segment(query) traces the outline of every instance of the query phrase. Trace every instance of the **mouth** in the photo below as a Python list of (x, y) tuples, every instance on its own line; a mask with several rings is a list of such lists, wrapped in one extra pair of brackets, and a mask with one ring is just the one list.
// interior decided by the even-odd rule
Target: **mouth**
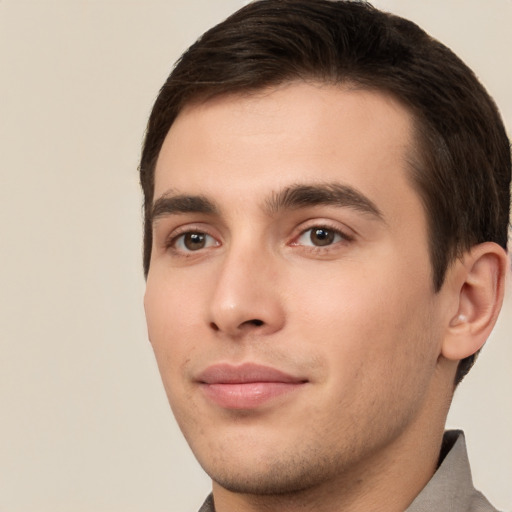
[(240, 410), (254, 409), (277, 398), (295, 392), (308, 382), (307, 379), (293, 376), (274, 368), (250, 363), (237, 366), (226, 364), (219, 364), (208, 367), (205, 371), (201, 372), (197, 380), (206, 398), (223, 408)]

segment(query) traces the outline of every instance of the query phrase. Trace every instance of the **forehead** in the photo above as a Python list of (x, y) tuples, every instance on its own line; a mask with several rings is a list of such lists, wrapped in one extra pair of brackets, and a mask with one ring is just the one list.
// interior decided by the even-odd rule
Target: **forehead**
[(244, 198), (268, 195), (269, 190), (279, 190), (291, 184), (336, 181), (350, 186), (392, 207), (398, 194), (415, 195), (408, 181), (409, 158), (413, 144), (413, 120), (406, 108), (390, 96), (380, 92), (358, 89), (354, 87), (297, 82), (251, 94), (222, 96), (203, 103), (190, 105), (182, 111), (172, 126), (164, 142), (156, 165), (155, 184), (155, 199), (169, 192), (211, 194), (227, 198), (226, 187), (232, 192), (233, 198)]

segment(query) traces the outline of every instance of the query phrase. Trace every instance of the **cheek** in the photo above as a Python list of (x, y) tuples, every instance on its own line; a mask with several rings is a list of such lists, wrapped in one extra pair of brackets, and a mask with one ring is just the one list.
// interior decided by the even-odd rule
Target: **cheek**
[(144, 304), (149, 339), (151, 343), (164, 387), (171, 408), (178, 419), (187, 415), (180, 414), (180, 404), (186, 404), (185, 408), (191, 408), (190, 391), (186, 386), (183, 376), (186, 371), (185, 366), (191, 355), (195, 350), (194, 341), (198, 337), (192, 335), (196, 330), (193, 322), (197, 323), (197, 313), (193, 314), (194, 308), (189, 298), (181, 296), (176, 291), (180, 289), (175, 282), (167, 284), (163, 279), (149, 275), (147, 283)]
[(168, 272), (163, 272), (151, 269), (148, 277), (144, 301), (144, 305), (150, 342), (155, 346), (168, 343), (174, 338), (183, 336), (183, 332), (197, 324), (198, 318), (198, 298), (194, 296), (194, 286), (190, 283), (181, 282)]
[(177, 283), (150, 273), (148, 278), (144, 300), (144, 304), (149, 340), (152, 346), (162, 379), (168, 395), (171, 386), (179, 385), (179, 378), (182, 373), (180, 369), (186, 359), (187, 351), (193, 350), (192, 344), (195, 339), (192, 335), (198, 320), (197, 307), (191, 297), (181, 295), (178, 291), (184, 288)]
[[(436, 358), (432, 346), (425, 338), (431, 319), (430, 291), (428, 277), (411, 280), (392, 265), (377, 268), (365, 267), (363, 271), (355, 265), (346, 265), (336, 273), (331, 271), (328, 275), (316, 274), (317, 283), (326, 283), (322, 288), (302, 286), (295, 289), (297, 309), (296, 316), (300, 319), (301, 331), (308, 334), (310, 340), (318, 339), (318, 349), (324, 352), (324, 357), (341, 366), (354, 377), (354, 372), (370, 371), (386, 373), (388, 368), (397, 368), (404, 372), (412, 365), (419, 364), (422, 357)], [(304, 282), (297, 278), (296, 282)]]
[(298, 313), (297, 317), (302, 319), (304, 326), (317, 331), (320, 336), (324, 333), (336, 334), (340, 340), (345, 339), (348, 343), (349, 337), (358, 336), (360, 345), (370, 340), (366, 334), (373, 331), (380, 332), (385, 328), (391, 328), (399, 319), (397, 315), (400, 311), (399, 304), (403, 305), (399, 295), (384, 282), (378, 278), (371, 277), (374, 273), (358, 268), (354, 265), (340, 265), (340, 269), (332, 266), (333, 271), (315, 272), (315, 283), (301, 276), (295, 278), (295, 296), (293, 300), (296, 304)]
[[(323, 414), (325, 424), (348, 416), (352, 422), (370, 430), (374, 425), (400, 423), (417, 412), (424, 401), (437, 359), (432, 341), (425, 333), (429, 332), (429, 314), (420, 303), (421, 296), (408, 295), (409, 302), (391, 290), (387, 293), (373, 286), (370, 293), (359, 293), (346, 300), (334, 304), (322, 301), (323, 310), (318, 310), (316, 322), (317, 326), (323, 314), (325, 327), (317, 338), (321, 356), (326, 362), (325, 384), (329, 390), (324, 397), (326, 407), (319, 407), (318, 415)], [(328, 411), (339, 411), (334, 414)]]

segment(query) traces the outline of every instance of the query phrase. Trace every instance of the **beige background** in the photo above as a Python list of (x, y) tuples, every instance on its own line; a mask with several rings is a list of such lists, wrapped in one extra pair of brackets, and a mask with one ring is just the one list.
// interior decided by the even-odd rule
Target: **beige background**
[[(201, 32), (246, 2), (238, 0), (0, 0), (0, 475), (0, 511), (19, 512), (195, 511), (210, 487), (192, 457), (171, 417), (146, 335), (142, 307), (143, 282), (140, 262), (141, 212), (136, 167), (146, 119), (157, 92), (176, 58)], [(512, 387), (512, 295), (509, 282), (508, 299), (500, 322), (478, 364), (456, 396), (448, 425), (466, 428), (475, 481), (499, 508), (512, 510), (512, 410), (510, 394)], [(504, 0), (378, 0), (375, 5), (409, 16), (451, 46), (475, 69), (501, 107), (510, 134), (512, 123), (512, 0)]]

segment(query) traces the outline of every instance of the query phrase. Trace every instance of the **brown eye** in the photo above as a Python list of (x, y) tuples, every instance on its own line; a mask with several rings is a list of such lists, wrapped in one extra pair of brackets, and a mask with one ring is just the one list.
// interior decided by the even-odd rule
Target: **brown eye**
[(332, 244), (335, 241), (336, 231), (324, 228), (314, 228), (310, 230), (310, 239), (313, 245), (318, 246), (324, 246)]
[(216, 240), (211, 236), (205, 233), (201, 232), (196, 232), (192, 231), (184, 233), (176, 238), (173, 243), (174, 248), (180, 251), (185, 252), (189, 252), (196, 251), (207, 248), (217, 245)]
[(204, 248), (206, 241), (206, 237), (204, 233), (188, 233), (184, 235), (183, 242), (186, 248), (192, 251)]
[(324, 247), (346, 240), (344, 241), (351, 240), (340, 231), (333, 228), (322, 226), (316, 226), (306, 230), (298, 237), (297, 242), (298, 245), (313, 247)]

